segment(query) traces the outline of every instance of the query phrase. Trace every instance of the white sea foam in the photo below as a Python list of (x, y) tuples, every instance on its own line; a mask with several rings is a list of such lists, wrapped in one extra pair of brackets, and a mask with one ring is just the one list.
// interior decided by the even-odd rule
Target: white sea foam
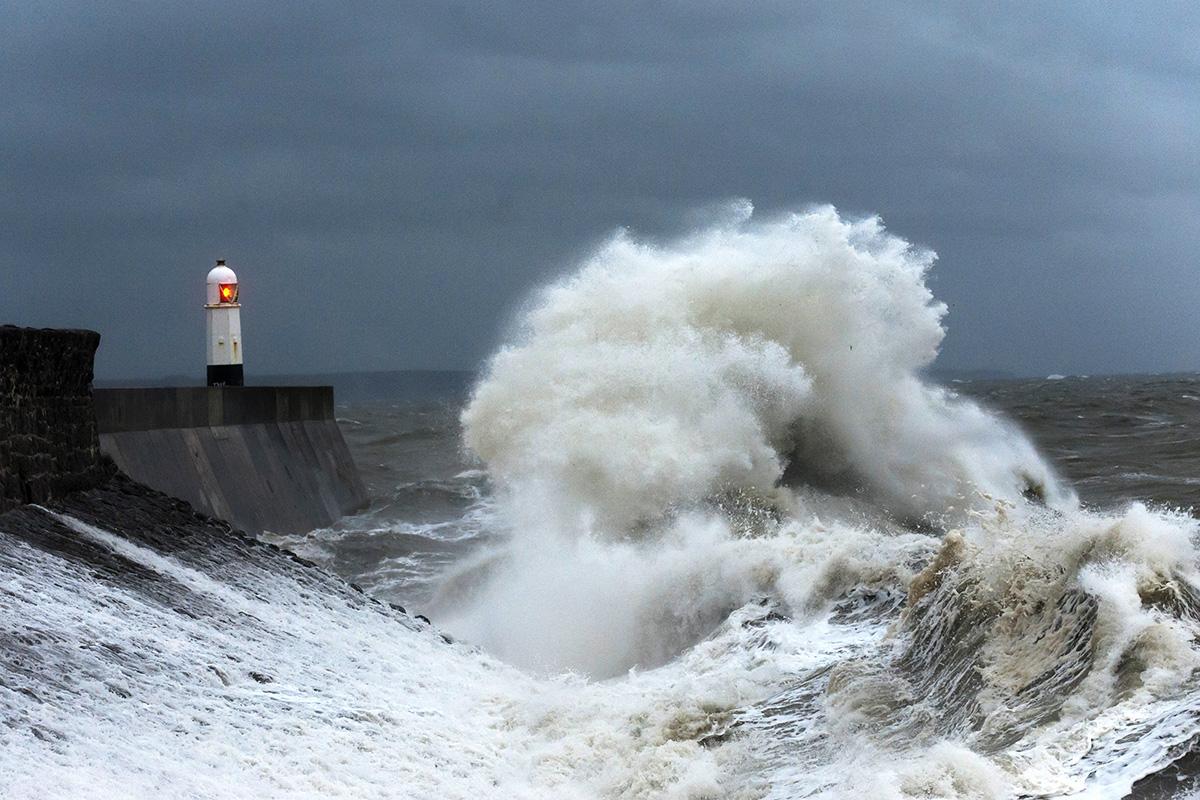
[(31, 694), (0, 685), (0, 784), (5, 798), (316, 798), (320, 797), (481, 798), (697, 797), (718, 787), (725, 755), (703, 749), (690, 732), (757, 696), (742, 663), (694, 655), (672, 668), (615, 685), (589, 684), (568, 676), (537, 681), (477, 651), (443, 642), (432, 630), (414, 630), (381, 605), (353, 603), (269, 572), (250, 569), (237, 578), (240, 592), (193, 567), (69, 516), (51, 512), (56, 520), (158, 577), (181, 584), (223, 607), (244, 623), (183, 614), (135, 590), (95, 579), (73, 561), (0, 536), (1, 604), (6, 634), (34, 638), (42, 655), (53, 655), (49, 641), (61, 641), (58, 661), (26, 667), (47, 670)]

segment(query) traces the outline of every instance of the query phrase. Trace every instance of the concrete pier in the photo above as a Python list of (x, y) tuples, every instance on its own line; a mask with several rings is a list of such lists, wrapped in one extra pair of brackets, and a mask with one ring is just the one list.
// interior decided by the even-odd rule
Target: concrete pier
[(190, 387), (178, 388), (95, 389), (93, 394), (101, 449), (132, 479), (184, 500), (202, 512), (225, 520), (250, 533), (298, 533), (325, 526), (367, 505), (366, 490), (335, 421), (332, 387)]

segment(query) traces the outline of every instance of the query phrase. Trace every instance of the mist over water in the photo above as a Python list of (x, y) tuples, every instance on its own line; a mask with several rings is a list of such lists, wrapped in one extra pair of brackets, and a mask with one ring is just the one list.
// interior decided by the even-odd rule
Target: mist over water
[[(105, 648), (59, 649), (91, 680), (73, 696), (23, 662), (0, 675), (3, 744), (20, 757), (0, 763), (0, 777), (28, 798), (50, 785), (65, 798), (126, 786), (130, 796), (560, 798), (852, 798), (1183, 797), (1196, 786), (1163, 771), (1191, 749), (1200, 716), (1200, 602), (1195, 517), (1185, 503), (1200, 470), (1197, 378), (934, 385), (922, 377), (937, 356), (945, 313), (924, 282), (934, 257), (886, 231), (878, 219), (846, 220), (830, 207), (762, 220), (737, 203), (709, 225), (670, 242), (646, 242), (622, 231), (533, 299), (466, 399), (378, 401), (339, 407), (339, 420), (376, 502), (364, 513), (302, 536), (266, 537), (362, 585), (369, 594), (427, 614), (456, 641), (448, 645), (422, 622), (293, 569), (277, 575), (254, 559), (158, 551), (58, 511), (52, 519), (159, 581), (203, 597), (204, 613), (175, 614), (186, 603), (99, 584), (86, 568), (0, 537), (0, 609), (18, 641), (103, 640)], [(114, 686), (155, 710), (136, 719), (111, 699)], [(44, 683), (60, 693), (51, 712), (32, 698)], [(1057, 467), (1053, 469), (1014, 420), (1029, 429)], [(28, 720), (53, 736), (27, 736)]]

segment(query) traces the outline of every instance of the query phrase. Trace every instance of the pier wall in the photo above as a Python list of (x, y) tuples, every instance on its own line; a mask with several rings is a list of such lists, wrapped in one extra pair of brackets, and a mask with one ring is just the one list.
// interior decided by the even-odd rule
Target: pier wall
[(34, 329), (0, 325), (0, 513), (27, 503), (43, 503), (66, 494), (98, 485), (113, 475), (112, 465), (102, 458), (92, 408), (91, 386), (94, 356), (100, 341), (99, 333), (83, 330)]
[(281, 533), (299, 533), (327, 525), (367, 505), (366, 490), (335, 420), (332, 387), (208, 387), (97, 389), (93, 392), (100, 447), (123, 472), (139, 482), (189, 502), (195, 508), (255, 535), (266, 530)]
[(0, 327), (0, 513), (31, 503), (43, 503), (106, 484), (119, 470), (144, 485), (188, 502), (197, 510), (226, 521), (253, 535), (263, 532), (298, 533), (324, 526), (367, 505), (366, 490), (335, 420), (332, 387), (206, 387), (92, 390), (93, 361), (101, 336), (93, 331)]

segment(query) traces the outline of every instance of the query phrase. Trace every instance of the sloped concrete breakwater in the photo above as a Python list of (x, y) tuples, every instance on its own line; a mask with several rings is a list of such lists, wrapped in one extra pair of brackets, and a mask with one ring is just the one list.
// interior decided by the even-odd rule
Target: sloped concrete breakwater
[(198, 511), (226, 520), (248, 533), (303, 533), (329, 524), (364, 507), (368, 501), (366, 489), (338, 428), (334, 414), (333, 388), (316, 387), (212, 387), (96, 389), (95, 402), (100, 447), (132, 479), (190, 502)]
[[(391, 783), (396, 797), (433, 795), (405, 790), (406, 775), (379, 762), (422, 731), (430, 700), (406, 701), (428, 682), (419, 667), (392, 675), (409, 657), (421, 663), (453, 658), (453, 647), (424, 619), (383, 603), (288, 552), (250, 538), (176, 500), (117, 474), (99, 486), (0, 514), (0, 755), (0, 796), (14, 800), (86, 797), (320, 797), (330, 785), (352, 782), (342, 765), (353, 758), (366, 783)], [(420, 781), (435, 784), (435, 766)]]
[[(440, 703), (451, 680), (482, 684), (491, 668), (472, 652), (447, 642), (425, 621), (378, 601), (301, 559), (194, 512), (188, 505), (117, 475), (97, 487), (0, 514), (0, 795), (8, 800), (55, 798), (270, 798), (467, 796), (435, 792), (447, 772), (467, 773), (478, 754), (446, 743)], [(471, 722), (471, 706), (464, 704), (460, 725)], [(502, 772), (504, 761), (497, 753), (490, 773)]]
[[(166, 614), (204, 620), (204, 625), (236, 629), (248, 624), (247, 615), (216, 601), (212, 595), (166, 571), (148, 568), (146, 558), (160, 557), (211, 580), (214, 585), (257, 594), (266, 582), (286, 579), (329, 601), (396, 617), (399, 623), (412, 629), (429, 627), (395, 607), (388, 607), (288, 551), (248, 537), (226, 524), (195, 512), (187, 503), (141, 485), (118, 473), (99, 486), (40, 504), (25, 505), (0, 515), (0, 574), (19, 574), (32, 549), (67, 564), (71, 570), (86, 573), (92, 580), (115, 587)], [(9, 626), (10, 614), (0, 619), (0, 686), (69, 708), (71, 695), (87, 691), (89, 684), (136, 671), (141, 657), (118, 642), (79, 641), (70, 630), (16, 628)], [(246, 678), (264, 684), (274, 679), (263, 666), (247, 662), (231, 649), (222, 663), (196, 665), (226, 684)], [(121, 541), (106, 541), (101, 535), (83, 536), (68, 521), (79, 521)], [(12, 601), (29, 602), (37, 598), (0, 598), (0, 609)], [(35, 729), (29, 730), (40, 738), (57, 736), (54, 731)], [(132, 690), (115, 685), (109, 689), (120, 698)], [(10, 728), (21, 726), (21, 720), (0, 718)]]

